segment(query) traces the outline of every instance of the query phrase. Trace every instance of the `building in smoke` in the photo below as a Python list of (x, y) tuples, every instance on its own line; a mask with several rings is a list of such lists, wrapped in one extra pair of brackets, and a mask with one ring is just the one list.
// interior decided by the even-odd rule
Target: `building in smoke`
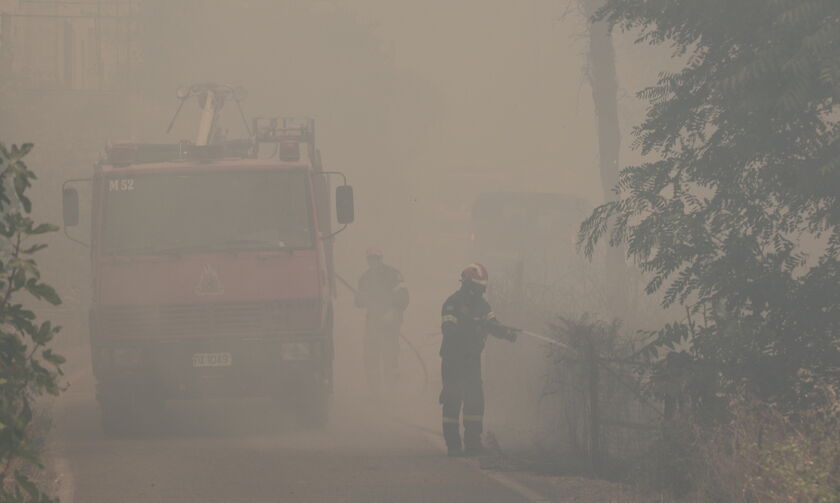
[(100, 91), (114, 92), (127, 89), (130, 85), (134, 52), (132, 45), (134, 25), (132, 15), (138, 4), (137, 0), (76, 1), (0, 0), (0, 78), (4, 87), (29, 90), (50, 91), (68, 90), (93, 92)]

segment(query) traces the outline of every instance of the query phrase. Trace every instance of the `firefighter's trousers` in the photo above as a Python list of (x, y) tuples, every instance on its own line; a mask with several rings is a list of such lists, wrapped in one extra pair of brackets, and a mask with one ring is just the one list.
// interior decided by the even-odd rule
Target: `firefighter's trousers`
[(392, 385), (397, 378), (399, 350), (399, 337), (402, 318), (396, 313), (376, 314), (368, 313), (364, 352), (365, 366), (368, 384), (371, 391), (375, 395), (379, 393), (382, 381)]
[(479, 449), (481, 445), (481, 435), (483, 427), (484, 399), (481, 371), (481, 356), (477, 355), (457, 357), (443, 356), (442, 361), (442, 378), (443, 388), (440, 396), (443, 412), (443, 432), (448, 449), (461, 449), (461, 441), (459, 419), (463, 406), (464, 445), (465, 449)]

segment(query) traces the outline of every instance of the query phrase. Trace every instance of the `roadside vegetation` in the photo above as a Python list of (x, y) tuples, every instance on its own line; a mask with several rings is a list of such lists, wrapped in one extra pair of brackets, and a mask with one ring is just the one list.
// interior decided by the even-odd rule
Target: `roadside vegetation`
[(64, 358), (50, 350), (50, 343), (60, 329), (49, 322), (39, 320), (37, 314), (27, 306), (34, 300), (56, 305), (62, 302), (54, 289), (42, 281), (34, 255), (47, 246), (34, 241), (44, 234), (57, 230), (56, 226), (44, 223), (38, 224), (30, 217), (32, 204), (25, 194), (35, 176), (22, 160), (32, 148), (31, 143), (7, 148), (0, 142), (0, 502), (44, 503), (57, 501), (46, 494), (35, 484), (35, 474), (43, 468), (39, 451), (42, 439), (34, 433), (37, 429), (34, 403), (39, 396), (60, 394), (59, 379)]
[(648, 343), (636, 355), (649, 363), (640, 370), (646, 392), (664, 403), (662, 438), (654, 447), (646, 475), (661, 487), (709, 501), (840, 501), (840, 401), (840, 108), (840, 4), (830, 0), (717, 1), (673, 0), (607, 0), (593, 18), (635, 35), (637, 43), (671, 47), (674, 56), (686, 64), (678, 71), (660, 74), (657, 84), (638, 93), (648, 103), (647, 116), (632, 134), (646, 162), (622, 169), (614, 199), (595, 209), (580, 227), (579, 244), (590, 257), (601, 242), (621, 248), (648, 278), (646, 293), (661, 299), (663, 309), (682, 308), (685, 317), (646, 334)]

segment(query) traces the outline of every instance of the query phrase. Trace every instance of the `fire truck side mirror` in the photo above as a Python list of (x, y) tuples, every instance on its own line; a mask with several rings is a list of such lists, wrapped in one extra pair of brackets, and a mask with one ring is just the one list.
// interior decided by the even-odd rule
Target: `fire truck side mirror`
[(354, 199), (352, 186), (348, 185), (342, 185), (337, 187), (336, 188), (336, 195), (335, 199), (336, 203), (336, 213), (338, 223), (344, 225), (352, 223), (354, 220)]
[(63, 222), (65, 227), (72, 227), (79, 224), (79, 196), (77, 190), (73, 188), (64, 188), (62, 192), (63, 198)]

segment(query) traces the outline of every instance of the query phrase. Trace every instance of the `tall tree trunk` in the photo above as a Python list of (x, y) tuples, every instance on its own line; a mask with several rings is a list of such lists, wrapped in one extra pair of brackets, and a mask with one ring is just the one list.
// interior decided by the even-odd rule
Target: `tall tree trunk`
[[(608, 26), (605, 22), (592, 22), (591, 18), (603, 4), (604, 0), (578, 0), (586, 18), (589, 36), (588, 73), (597, 121), (597, 128), (599, 159), (599, 168), (604, 200), (609, 201), (615, 198), (614, 190), (619, 178), (619, 155), (621, 144), (619, 125), (617, 95), (618, 90), (613, 42)], [(606, 269), (608, 285), (607, 296), (608, 307), (614, 316), (622, 316), (626, 308), (626, 282), (627, 272), (623, 247), (608, 248), (606, 260)]]

